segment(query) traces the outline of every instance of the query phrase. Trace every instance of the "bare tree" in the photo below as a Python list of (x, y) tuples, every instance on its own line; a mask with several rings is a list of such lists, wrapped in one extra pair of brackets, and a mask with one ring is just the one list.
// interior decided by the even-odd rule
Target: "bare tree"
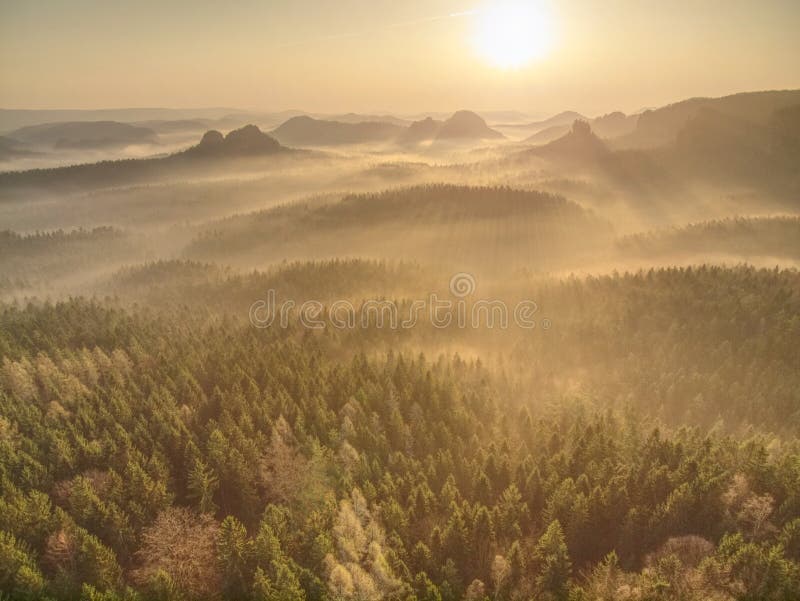
[(197, 598), (209, 597), (220, 591), (221, 575), (217, 564), (216, 543), (219, 526), (217, 522), (207, 514), (198, 514), (186, 508), (172, 507), (161, 512), (153, 524), (142, 532), (142, 546), (137, 553), (137, 557), (141, 563), (140, 567), (132, 572), (133, 579), (140, 584), (147, 584), (160, 572), (166, 573), (178, 587), (191, 596)]

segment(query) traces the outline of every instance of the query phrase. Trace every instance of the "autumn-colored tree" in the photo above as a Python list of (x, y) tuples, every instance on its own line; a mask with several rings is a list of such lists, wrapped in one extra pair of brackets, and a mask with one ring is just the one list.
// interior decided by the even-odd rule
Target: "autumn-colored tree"
[(162, 572), (168, 576), (182, 592), (196, 598), (209, 598), (219, 593), (221, 589), (222, 579), (217, 560), (217, 543), (219, 531), (219, 524), (206, 514), (198, 514), (186, 508), (173, 507), (162, 511), (151, 525), (144, 530), (141, 537), (142, 545), (136, 555), (140, 565), (131, 573), (136, 582), (146, 586)]

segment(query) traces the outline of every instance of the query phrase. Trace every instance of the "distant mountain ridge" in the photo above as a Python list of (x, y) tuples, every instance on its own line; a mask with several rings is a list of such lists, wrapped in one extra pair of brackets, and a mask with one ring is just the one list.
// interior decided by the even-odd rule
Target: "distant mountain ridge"
[(323, 120), (304, 115), (291, 118), (269, 133), (282, 143), (299, 146), (308, 145), (335, 145), (385, 142), (394, 140), (403, 130), (402, 126), (391, 123), (376, 121), (365, 121), (353, 123), (347, 122)]
[(207, 119), (215, 119), (237, 112), (236, 109), (228, 108), (177, 109), (171, 108), (148, 108), (93, 109), (0, 109), (0, 132), (7, 132), (27, 126), (46, 123), (65, 122), (110, 121), (129, 123), (152, 120)]
[(293, 149), (285, 147), (254, 125), (248, 125), (224, 135), (214, 129), (206, 133), (198, 144), (187, 149), (167, 156), (138, 159), (129, 159), (74, 165), (54, 168), (0, 173), (0, 186), (11, 188), (15, 185), (35, 187), (39, 186), (60, 188), (79, 187), (88, 189), (135, 182), (159, 180), (177, 174), (190, 172), (199, 167), (205, 170), (212, 169), (216, 163), (223, 168), (229, 165), (231, 160), (248, 158), (254, 159), (277, 155), (286, 155), (299, 152)]
[(436, 136), (436, 140), (473, 139), (501, 139), (506, 136), (497, 131), (488, 127), (485, 120), (476, 113), (468, 110), (460, 110), (455, 113), (441, 125)]
[(591, 119), (580, 116), (565, 124), (560, 123), (561, 117), (576, 113), (565, 112), (547, 121), (555, 123), (537, 132), (525, 139), (522, 143), (537, 144), (546, 144), (570, 132), (575, 120), (585, 121), (590, 124), (592, 131), (602, 138), (614, 138), (631, 133), (635, 128), (638, 121), (638, 115), (628, 115), (618, 111)]
[(534, 130), (541, 131), (547, 128), (559, 126), (569, 126), (576, 120), (589, 120), (589, 118), (575, 111), (563, 111), (553, 116), (543, 120), (525, 123), (498, 125), (498, 127), (516, 128), (523, 130)]
[(607, 155), (610, 151), (604, 142), (595, 134), (587, 121), (577, 119), (565, 135), (540, 147), (533, 148), (523, 154), (535, 154), (546, 158), (557, 159), (570, 162), (575, 161), (583, 161)]
[(652, 123), (622, 138), (600, 139), (588, 122), (576, 121), (569, 131), (551, 142), (509, 155), (512, 162), (540, 158), (573, 171), (600, 177), (607, 184), (634, 194), (642, 204), (648, 198), (658, 203), (675, 196), (691, 197), (693, 185), (732, 186), (776, 199), (783, 206), (796, 208), (800, 190), (800, 103), (785, 105), (800, 96), (799, 92), (793, 93), (747, 95), (707, 102), (692, 100), (681, 106), (667, 107), (664, 119), (659, 122), (658, 136), (639, 138), (659, 145), (628, 148), (627, 144), (645, 131), (653, 133)]
[(397, 142), (404, 145), (411, 145), (420, 143), (434, 139), (443, 125), (444, 121), (434, 119), (429, 116), (424, 119), (412, 122)]
[(23, 127), (9, 133), (7, 137), (29, 144), (44, 148), (65, 149), (99, 149), (140, 144), (158, 144), (158, 136), (152, 129), (114, 121), (76, 121), (74, 122), (64, 122), (48, 123)]
[(188, 149), (178, 154), (189, 157), (225, 157), (248, 156), (271, 154), (287, 150), (279, 142), (272, 137), (264, 133), (255, 125), (248, 125), (232, 131), (225, 136), (216, 130), (210, 130), (204, 134), (199, 144)]
[[(406, 126), (394, 122), (376, 121), (363, 121), (353, 122), (318, 119), (305, 115), (291, 118), (269, 133), (282, 143), (298, 146), (318, 146), (375, 143), (397, 143), (404, 145), (435, 141), (478, 140), (504, 139), (503, 134), (489, 127), (484, 119), (474, 112), (461, 109), (445, 120), (437, 120), (429, 117)], [(352, 118), (361, 117), (353, 114)]]
[(645, 111), (639, 116), (635, 130), (628, 135), (620, 137), (613, 145), (617, 148), (651, 148), (665, 145), (675, 141), (679, 133), (690, 119), (697, 116), (703, 109), (711, 109), (726, 115), (759, 124), (767, 124), (775, 112), (796, 105), (800, 105), (800, 90), (781, 90), (777, 91), (746, 92), (717, 98), (693, 98), (667, 105), (658, 109)]
[(497, 140), (506, 138), (503, 134), (489, 127), (483, 117), (472, 111), (460, 110), (445, 120), (439, 120), (429, 117), (412, 123), (398, 140), (401, 145), (413, 145), (428, 142), (443, 142)]
[(0, 161), (12, 160), (15, 159), (35, 155), (36, 153), (27, 149), (26, 145), (17, 140), (8, 137), (0, 136)]
[(409, 125), (409, 120), (397, 117), (390, 114), (375, 115), (369, 114), (363, 114), (351, 112), (345, 114), (329, 115), (308, 115), (321, 120), (337, 121), (344, 123), (383, 122), (404, 127)]

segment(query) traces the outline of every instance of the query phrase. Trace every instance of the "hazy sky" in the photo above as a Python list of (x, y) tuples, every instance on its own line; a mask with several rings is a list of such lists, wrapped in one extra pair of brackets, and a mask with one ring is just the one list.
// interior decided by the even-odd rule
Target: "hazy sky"
[(565, 0), (540, 7), (541, 2), (528, 1), (530, 20), (522, 25), (539, 39), (548, 38), (548, 49), (517, 69), (502, 69), (487, 59), (487, 51), (477, 41), (500, 2), (481, 0), (259, 0), (232, 1), (0, 0), (0, 108), (204, 107), (225, 106), (257, 109), (302, 109), (314, 111), (392, 111), (402, 113), (432, 110), (513, 108), (541, 114), (569, 108), (592, 114), (618, 109), (629, 111), (691, 96), (722, 95), (737, 91), (800, 87), (800, 0)]

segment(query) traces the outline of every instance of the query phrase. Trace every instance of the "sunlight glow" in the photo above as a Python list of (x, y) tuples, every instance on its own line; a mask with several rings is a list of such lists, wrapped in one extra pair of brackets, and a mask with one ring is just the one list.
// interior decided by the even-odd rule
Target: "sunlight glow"
[(554, 25), (551, 13), (544, 3), (535, 1), (493, 2), (480, 9), (475, 16), (476, 24), (473, 41), (474, 46), (479, 56), (493, 66), (502, 69), (516, 69), (544, 56), (552, 48), (554, 36)]

